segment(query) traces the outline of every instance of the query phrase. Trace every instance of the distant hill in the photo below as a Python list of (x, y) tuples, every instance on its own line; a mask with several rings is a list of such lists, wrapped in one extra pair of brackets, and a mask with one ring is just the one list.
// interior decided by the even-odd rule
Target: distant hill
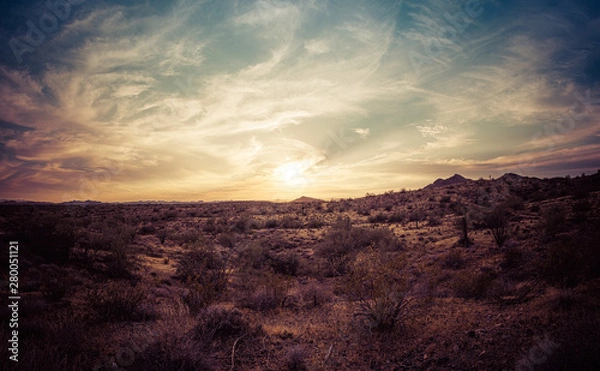
[(295, 203), (309, 203), (318, 202), (320, 203), (325, 201), (319, 199), (303, 196), (300, 197), (290, 202)]
[(430, 188), (444, 187), (445, 186), (453, 185), (466, 182), (472, 180), (467, 178), (466, 178), (458, 174), (454, 174), (453, 176), (446, 179), (438, 179), (431, 184), (425, 187), (425, 189)]

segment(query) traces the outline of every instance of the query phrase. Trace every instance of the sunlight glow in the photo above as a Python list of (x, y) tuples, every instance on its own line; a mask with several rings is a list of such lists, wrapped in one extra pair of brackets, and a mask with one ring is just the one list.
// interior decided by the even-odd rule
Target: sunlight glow
[(308, 182), (305, 172), (308, 169), (309, 165), (306, 161), (296, 161), (294, 162), (287, 162), (275, 169), (274, 174), (274, 178), (281, 182), (284, 182), (287, 186), (296, 187), (306, 186)]

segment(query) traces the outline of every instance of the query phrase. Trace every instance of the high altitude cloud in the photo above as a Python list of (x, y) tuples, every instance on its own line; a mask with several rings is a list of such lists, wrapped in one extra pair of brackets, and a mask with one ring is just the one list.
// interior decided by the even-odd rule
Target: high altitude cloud
[[(21, 64), (7, 47), (0, 53), (0, 136), (2, 197), (58, 201), (74, 199), (106, 200), (289, 199), (305, 193), (318, 197), (343, 197), (403, 187), (418, 187), (441, 175), (458, 172), (475, 177), (511, 171), (542, 176), (595, 171), (599, 145), (597, 71), (600, 34), (598, 12), (587, 2), (504, 4), (493, 1), (262, 1), (229, 1), (127, 2), (77, 3), (36, 48), (23, 54)], [(1, 40), (27, 42), (28, 19), (41, 19), (52, 10), (15, 3), (8, 6), (6, 27), (0, 28)]]

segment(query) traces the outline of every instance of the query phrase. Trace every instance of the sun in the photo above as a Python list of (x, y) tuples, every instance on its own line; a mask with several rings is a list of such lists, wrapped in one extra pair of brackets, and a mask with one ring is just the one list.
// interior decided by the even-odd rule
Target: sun
[(288, 162), (278, 167), (274, 171), (274, 177), (278, 180), (284, 183), (289, 186), (294, 187), (298, 187), (305, 186), (308, 182), (305, 172), (308, 168), (307, 164), (302, 161), (297, 161), (293, 162)]

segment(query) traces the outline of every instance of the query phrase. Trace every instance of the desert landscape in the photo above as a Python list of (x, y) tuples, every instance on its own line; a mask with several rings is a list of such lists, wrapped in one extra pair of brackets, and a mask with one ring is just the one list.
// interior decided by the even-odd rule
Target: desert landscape
[[(522, 370), (597, 370), (600, 366), (600, 173), (569, 178), (537, 179), (510, 174), (494, 179), (469, 180), (457, 175), (417, 190), (396, 190), (352, 199), (320, 200), (304, 196), (292, 202), (102, 203), (98, 202), (34, 203), (7, 201), (0, 204), (2, 246), (18, 242), (19, 340), (19, 368), (25, 370)], [(1, 332), (9, 340), (11, 308), (3, 305)], [(8, 297), (9, 272), (3, 268), (3, 297)], [(5, 354), (0, 368), (7, 371), (13, 364)], [(9, 260), (9, 249), (2, 248), (4, 262)]]

